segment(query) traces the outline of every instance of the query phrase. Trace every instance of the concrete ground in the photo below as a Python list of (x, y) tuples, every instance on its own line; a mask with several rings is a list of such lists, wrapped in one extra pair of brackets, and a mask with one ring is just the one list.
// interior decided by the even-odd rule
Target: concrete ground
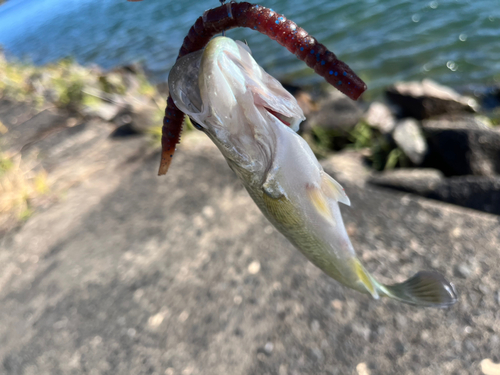
[[(358, 255), (380, 281), (402, 281), (420, 269), (437, 269), (454, 282), (461, 300), (448, 310), (418, 308), (386, 300), (374, 300), (339, 285), (310, 264), (263, 217), (217, 151), (201, 133), (185, 138), (166, 177), (156, 177), (159, 154), (146, 151), (144, 139), (105, 140), (101, 157), (88, 157), (99, 166), (81, 182), (69, 188), (63, 198), (31, 217), (24, 225), (0, 238), (0, 374), (152, 374), (165, 375), (358, 374), (482, 374), (480, 363), (486, 359), (500, 363), (500, 217), (396, 192), (370, 187), (337, 173), (353, 204), (342, 208), (344, 220)], [(343, 166), (330, 159), (326, 164), (342, 172)]]

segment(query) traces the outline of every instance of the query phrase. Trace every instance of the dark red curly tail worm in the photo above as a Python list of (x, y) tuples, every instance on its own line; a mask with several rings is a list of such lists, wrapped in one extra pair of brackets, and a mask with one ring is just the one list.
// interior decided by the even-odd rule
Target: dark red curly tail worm
[[(238, 27), (247, 27), (258, 31), (266, 35), (288, 49), (332, 85), (355, 101), (366, 89), (366, 85), (353, 71), (322, 44), (297, 25), (271, 9), (245, 2), (239, 3), (232, 2), (204, 12), (203, 16), (198, 18), (183, 41), (178, 57), (203, 49), (212, 37), (226, 30)], [(162, 154), (159, 175), (166, 174), (175, 151), (175, 146), (179, 141), (184, 115), (175, 105), (173, 101), (169, 96), (162, 129)]]

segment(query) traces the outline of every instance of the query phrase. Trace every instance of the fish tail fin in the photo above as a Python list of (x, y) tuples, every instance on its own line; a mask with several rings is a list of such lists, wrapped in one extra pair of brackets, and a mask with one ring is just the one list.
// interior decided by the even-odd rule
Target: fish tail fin
[(453, 284), (445, 279), (444, 276), (437, 272), (427, 271), (420, 271), (412, 277), (401, 283), (390, 285), (386, 285), (378, 284), (378, 288), (382, 295), (386, 295), (390, 298), (406, 303), (420, 306), (444, 308), (452, 305), (457, 302), (457, 294)]

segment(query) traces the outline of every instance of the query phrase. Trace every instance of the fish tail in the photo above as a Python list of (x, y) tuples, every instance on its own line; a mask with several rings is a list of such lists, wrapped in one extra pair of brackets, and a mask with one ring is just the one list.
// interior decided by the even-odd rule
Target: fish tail
[(452, 305), (457, 302), (457, 294), (453, 284), (445, 279), (440, 273), (431, 271), (420, 271), (412, 277), (401, 283), (390, 285), (385, 285), (377, 283), (377, 288), (381, 295), (385, 295), (390, 298), (406, 303), (420, 306), (444, 308)]

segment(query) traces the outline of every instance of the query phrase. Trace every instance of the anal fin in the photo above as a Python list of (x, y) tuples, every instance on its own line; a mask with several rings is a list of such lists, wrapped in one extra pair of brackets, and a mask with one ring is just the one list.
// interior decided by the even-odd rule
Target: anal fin
[(344, 204), (350, 207), (350, 201), (342, 186), (333, 178), (323, 171), (321, 174), (321, 188), (324, 194), (328, 197)]
[(379, 297), (376, 286), (375, 286), (371, 276), (368, 273), (357, 258), (354, 261), (354, 265), (355, 271), (358, 277), (359, 281), (366, 289), (372, 296), (374, 299), (378, 299)]

